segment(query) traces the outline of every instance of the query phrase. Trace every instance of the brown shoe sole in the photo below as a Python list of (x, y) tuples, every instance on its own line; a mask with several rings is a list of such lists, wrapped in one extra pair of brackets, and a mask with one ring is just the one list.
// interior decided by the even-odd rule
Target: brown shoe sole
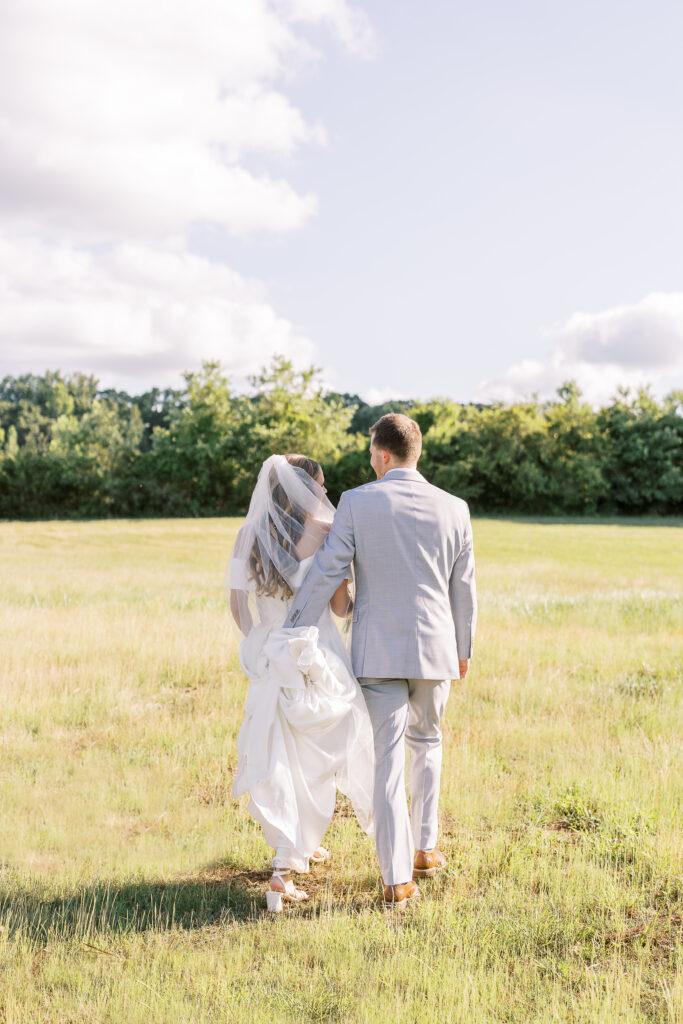
[(418, 896), (418, 892), (409, 897), (405, 897), (399, 901), (387, 901), (383, 899), (383, 908), (392, 911), (401, 911), (406, 909), (408, 903), (413, 902)]
[(436, 866), (426, 869), (421, 869), (415, 868), (413, 872), (413, 878), (431, 878), (435, 876), (439, 871), (443, 869), (443, 866)]

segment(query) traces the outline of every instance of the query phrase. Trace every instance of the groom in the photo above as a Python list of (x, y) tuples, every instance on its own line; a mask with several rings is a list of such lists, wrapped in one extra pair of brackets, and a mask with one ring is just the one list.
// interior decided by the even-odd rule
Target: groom
[[(295, 599), (285, 627), (315, 625), (332, 595), (354, 564), (356, 589), (352, 637), (352, 666), (361, 686), (373, 726), (375, 750), (374, 810), (377, 854), (384, 885), (384, 904), (402, 909), (418, 893), (413, 877), (430, 877), (447, 863), (437, 846), (438, 804), (442, 754), (441, 718), (444, 712), (452, 678), (463, 678), (468, 670), (476, 619), (476, 603), (471, 525), (467, 503), (429, 484), (416, 468), (422, 448), (419, 424), (402, 414), (387, 414), (371, 427), (370, 461), (378, 480), (343, 493), (329, 534)], [(404, 782), (405, 742), (411, 751), (411, 811), (409, 816)]]

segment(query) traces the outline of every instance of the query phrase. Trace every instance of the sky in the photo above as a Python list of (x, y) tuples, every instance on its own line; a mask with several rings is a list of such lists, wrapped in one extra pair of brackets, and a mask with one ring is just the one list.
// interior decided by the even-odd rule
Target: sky
[(182, 372), (217, 358), (238, 388), (276, 354), (322, 369), (327, 386), (377, 402), (400, 397), (484, 401), (550, 397), (565, 380), (575, 379), (593, 404), (609, 401), (618, 386), (651, 385), (657, 397), (683, 387), (683, 71), (679, 56), (683, 9), (672, 0), (516, 0), (422, 0), (192, 0), (60, 0), (2, 0), (0, 27), (0, 374), (84, 371), (132, 392), (179, 384)]

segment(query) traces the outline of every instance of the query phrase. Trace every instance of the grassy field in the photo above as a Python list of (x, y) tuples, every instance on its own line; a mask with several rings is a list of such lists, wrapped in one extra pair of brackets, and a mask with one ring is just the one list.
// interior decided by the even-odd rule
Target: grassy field
[(683, 1022), (683, 598), (683, 533), (679, 525), (563, 524), (478, 520), (475, 526), (481, 608), (476, 656), (466, 682), (454, 685), (447, 710), (441, 844), (451, 861), (445, 874), (421, 885), (421, 903), (402, 916), (381, 912), (374, 849), (341, 802), (327, 838), (334, 860), (305, 879), (313, 900), (274, 919), (264, 913), (269, 854), (258, 829), (231, 795), (236, 736), (246, 689), (224, 605), (222, 574), (238, 520), (0, 524), (1, 817), (0, 822), (0, 1024), (355, 1022), (577, 1022)]

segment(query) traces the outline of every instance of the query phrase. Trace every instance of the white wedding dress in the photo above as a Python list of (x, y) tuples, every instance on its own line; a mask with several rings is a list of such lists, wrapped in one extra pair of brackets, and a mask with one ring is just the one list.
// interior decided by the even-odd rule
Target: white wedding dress
[[(292, 599), (257, 596), (243, 560), (235, 557), (230, 568), (230, 588), (251, 592), (259, 620), (240, 643), (240, 664), (250, 680), (244, 717), (237, 741), (238, 767), (233, 790), (235, 797), (249, 793), (248, 810), (263, 828), (267, 843), (276, 849), (274, 866), (305, 872), (328, 827), (334, 811), (337, 789), (350, 798), (360, 826), (372, 836), (372, 800), (374, 761), (372, 729), (362, 695), (341, 636), (327, 608), (316, 627), (282, 629)], [(299, 562), (297, 585), (301, 583), (313, 561), (313, 555)]]

